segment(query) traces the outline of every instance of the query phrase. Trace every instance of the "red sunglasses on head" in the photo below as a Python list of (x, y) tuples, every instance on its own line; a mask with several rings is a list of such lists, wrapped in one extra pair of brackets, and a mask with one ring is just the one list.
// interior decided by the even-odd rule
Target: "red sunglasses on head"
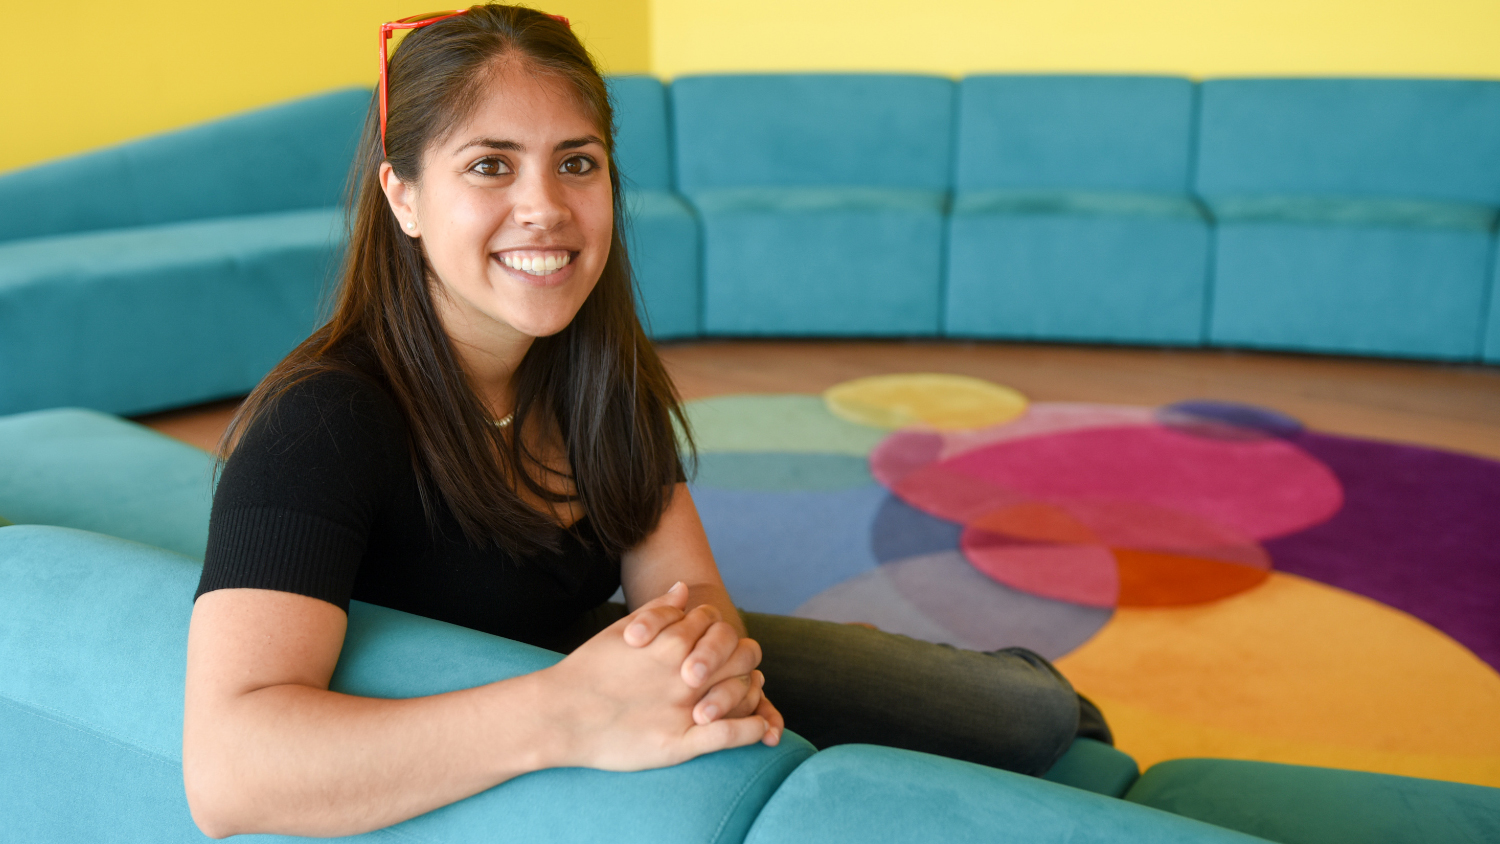
[[(421, 28), (449, 18), (467, 14), (470, 9), (449, 10), (411, 16), (392, 22), (385, 23), (380, 26), (378, 43), (380, 66), (379, 86), (380, 126), (383, 154), (384, 150), (388, 108), (388, 68), (391, 49), (390, 41), (397, 30), (409, 31)], [(567, 27), (571, 27), (569, 20), (565, 16), (555, 15), (546, 15)]]

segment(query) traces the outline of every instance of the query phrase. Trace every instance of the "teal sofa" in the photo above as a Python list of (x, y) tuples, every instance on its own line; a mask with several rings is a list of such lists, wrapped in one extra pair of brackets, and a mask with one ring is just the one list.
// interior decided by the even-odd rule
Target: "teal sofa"
[(67, 404), (135, 414), (243, 394), (317, 325), (320, 298), (336, 264), (342, 233), (341, 194), (369, 93), (355, 88), (325, 94), (0, 176), (0, 414)]
[(1266, 80), (1212, 80), (1203, 84), (1196, 189), (1215, 217), (1215, 263), (1210, 338), (1214, 344), (1473, 361), (1478, 356), (1491, 289), (1495, 226), (1500, 205), (1500, 81), (1424, 80)]
[[(1144, 842), (1268, 840), (1299, 844), (1470, 842), (1500, 839), (1500, 789), (1343, 771), (1220, 760), (1174, 760), (1140, 774), (1128, 755), (1083, 738), (1040, 780), (909, 751), (849, 744), (817, 752), (792, 733), (778, 748), (753, 747), (716, 754), (670, 769), (630, 775), (566, 768), (527, 775), (440, 810), (360, 838), (421, 841), (824, 842)], [(0, 417), (0, 526), (0, 574), (0, 839), (45, 844), (82, 841), (166, 842), (203, 840), (188, 815), (181, 778), (180, 736), (186, 632), (207, 529), (214, 468), (209, 455), (136, 424), (92, 410), (58, 409)], [(466, 687), (543, 668), (559, 655), (460, 627), (356, 602), (333, 687), (353, 694), (401, 698)]]
[[(682, 77), (668, 86), (645, 75), (612, 78), (627, 230), (643, 319), (657, 339), (750, 336), (944, 337), (1260, 348), (1500, 363), (1500, 274), (1495, 247), (1500, 205), (1500, 82), (1451, 80), (1208, 80), (1115, 76), (976, 76), (961, 80), (894, 74), (765, 74)], [(315, 324), (341, 256), (345, 226), (339, 207), (351, 153), (371, 93), (350, 88), (0, 175), (0, 414), (67, 405), (138, 414), (244, 394)]]

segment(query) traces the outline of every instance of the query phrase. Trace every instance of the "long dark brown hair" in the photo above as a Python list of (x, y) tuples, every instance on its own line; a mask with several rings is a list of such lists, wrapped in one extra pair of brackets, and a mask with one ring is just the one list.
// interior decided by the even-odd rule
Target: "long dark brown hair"
[[(617, 554), (637, 544), (656, 526), (682, 471), (675, 419), (689, 451), (692, 443), (675, 389), (636, 315), (632, 273), (622, 233), (625, 209), (614, 153), (613, 114), (605, 83), (590, 56), (565, 23), (517, 5), (476, 5), (466, 13), (417, 30), (399, 45), (389, 65), (388, 119), (382, 152), (377, 95), (372, 98), (351, 176), (349, 242), (331, 318), (273, 369), (245, 401), (225, 433), (220, 454), (227, 456), (243, 433), (267, 412), (288, 388), (320, 372), (357, 371), (375, 376), (396, 401), (408, 424), (411, 452), (429, 522), (435, 524), (436, 504), (444, 501), (470, 542), (526, 555), (558, 547), (561, 528), (521, 500), (517, 483), (545, 501), (578, 501), (606, 549)], [(521, 60), (530, 71), (560, 79), (594, 120), (606, 145), (613, 191), (614, 225), (608, 258), (596, 285), (570, 324), (555, 336), (536, 338), (515, 374), (514, 437), (493, 425), (443, 329), (432, 301), (434, 280), (419, 240), (404, 236), (377, 179), (380, 163), (388, 160), (403, 183), (418, 184), (424, 151), (465, 119), (478, 101), (494, 61)], [(571, 472), (572, 496), (545, 489), (533, 475), (547, 472), (518, 435), (532, 417), (562, 436)]]

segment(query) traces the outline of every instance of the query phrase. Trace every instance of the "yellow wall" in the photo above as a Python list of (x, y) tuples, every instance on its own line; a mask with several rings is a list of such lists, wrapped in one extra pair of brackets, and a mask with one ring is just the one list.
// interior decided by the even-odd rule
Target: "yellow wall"
[(1064, 71), (1173, 73), (1195, 77), (1261, 75), (1384, 75), (1500, 78), (1500, 0), (899, 0), (652, 0), (652, 70), (667, 77), (700, 72), (775, 70), (885, 70), (959, 75), (987, 71)]
[[(80, 0), (64, 5), (5, 1), (4, 45), (0, 45), (0, 76), (5, 88), (0, 130), (0, 171), (192, 123), (284, 99), (346, 85), (373, 85), (377, 77), (376, 31), (381, 22), (442, 7), (442, 0), (255, 0), (251, 2), (189, 2), (185, 0), (137, 0), (129, 3)], [(640, 73), (649, 69), (648, 0), (539, 0), (538, 7), (567, 16), (607, 71)]]
[[(1233, 75), (1383, 75), (1500, 78), (1500, 0), (902, 0), (536, 0), (549, 11), (566, 14), (609, 72), (651, 71), (667, 77), (696, 72), (764, 70), (893, 70), (957, 75), (986, 71), (1149, 72), (1203, 77)], [(5, 99), (0, 134), (0, 171), (336, 86), (374, 83), (377, 23), (429, 9), (410, 0), (260, 0), (238, 3), (138, 0), (132, 4), (79, 0), (66, 7), (6, 0), (6, 34), (0, 60)]]

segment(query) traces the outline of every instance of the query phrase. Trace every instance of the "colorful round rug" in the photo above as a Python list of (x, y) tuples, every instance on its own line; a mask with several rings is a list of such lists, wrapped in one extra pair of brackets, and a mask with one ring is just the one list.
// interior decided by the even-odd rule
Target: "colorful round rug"
[(730, 592), (745, 609), (875, 625), (887, 631), (979, 650), (1023, 645), (1057, 661), (1077, 687), (1105, 709), (1123, 749), (1145, 766), (1170, 758), (1214, 756), (1358, 769), (1500, 786), (1500, 560), (1500, 462), (1433, 449), (1320, 434), (1275, 410), (1201, 400), (1159, 408), (1069, 403), (1032, 403), (1005, 386), (953, 375), (917, 374), (858, 379), (813, 395), (736, 395), (691, 402), (688, 407), (700, 453), (691, 488)]

